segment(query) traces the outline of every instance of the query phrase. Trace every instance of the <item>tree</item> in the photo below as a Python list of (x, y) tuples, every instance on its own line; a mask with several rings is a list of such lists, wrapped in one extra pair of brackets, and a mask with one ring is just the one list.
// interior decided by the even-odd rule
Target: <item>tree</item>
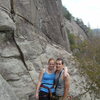
[(79, 65), (82, 70), (82, 73), (80, 74), (86, 74), (89, 78), (91, 80), (89, 91), (94, 91), (94, 92), (97, 97), (97, 94), (100, 95), (100, 45), (99, 41), (100, 43), (100, 38), (95, 38), (95, 37), (90, 40), (92, 41), (85, 41), (79, 45), (79, 49), (80, 51), (75, 54), (76, 57), (80, 64), (81, 65)]
[(71, 14), (67, 9), (67, 7), (66, 9), (63, 5), (63, 13), (64, 17), (70, 21), (71, 21), (72, 15)]

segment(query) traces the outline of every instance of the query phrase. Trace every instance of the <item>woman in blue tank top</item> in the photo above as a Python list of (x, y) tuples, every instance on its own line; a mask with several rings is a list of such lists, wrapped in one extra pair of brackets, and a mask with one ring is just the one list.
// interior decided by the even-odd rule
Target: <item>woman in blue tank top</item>
[(51, 60), (50, 58), (48, 62), (48, 66), (47, 70), (42, 70), (44, 71), (40, 72), (39, 79), (37, 86), (36, 93), (36, 99), (41, 100), (50, 100), (50, 93), (54, 93), (55, 91), (54, 87), (55, 73), (55, 61), (52, 57)]

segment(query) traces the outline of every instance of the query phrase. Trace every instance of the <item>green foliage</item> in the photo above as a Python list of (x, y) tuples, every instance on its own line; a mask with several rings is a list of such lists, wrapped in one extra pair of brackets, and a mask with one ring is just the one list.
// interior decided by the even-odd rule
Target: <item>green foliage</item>
[(76, 47), (77, 49), (77, 44), (75, 42), (75, 38), (76, 38), (74, 34), (68, 33), (68, 37), (70, 44), (71, 51), (73, 51)]
[(84, 25), (83, 21), (81, 20), (83, 19), (76, 18), (75, 22), (76, 21), (78, 23), (80, 23)]
[(74, 34), (70, 34), (70, 32), (68, 35), (69, 41), (71, 45), (74, 44), (75, 44), (75, 38)]
[(78, 51), (75, 55), (78, 60), (80, 63), (80, 68), (83, 69), (84, 74), (88, 75), (88, 76), (93, 84), (90, 86), (90, 90), (95, 90), (93, 91), (97, 94), (98, 93), (100, 93), (100, 45), (99, 41), (100, 43), (100, 38), (94, 38), (90, 41), (85, 41), (78, 46), (79, 52)]
[(70, 21), (71, 21), (72, 16), (70, 12), (64, 7), (63, 8), (63, 13), (64, 17)]
[(73, 50), (78, 48), (78, 46), (76, 42), (78, 38), (79, 37), (77, 37), (73, 34), (72, 33), (68, 33), (68, 37), (70, 45), (71, 51), (73, 51)]

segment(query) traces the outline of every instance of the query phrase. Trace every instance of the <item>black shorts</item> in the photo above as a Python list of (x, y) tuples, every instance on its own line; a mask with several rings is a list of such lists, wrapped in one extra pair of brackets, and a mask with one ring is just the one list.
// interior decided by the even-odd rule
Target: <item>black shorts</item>
[(39, 94), (39, 100), (50, 100), (50, 94), (43, 91), (40, 91)]

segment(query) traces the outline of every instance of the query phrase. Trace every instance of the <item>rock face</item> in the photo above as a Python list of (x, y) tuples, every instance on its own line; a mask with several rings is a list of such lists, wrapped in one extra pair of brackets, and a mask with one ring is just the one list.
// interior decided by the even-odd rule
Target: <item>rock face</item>
[[(10, 96), (8, 97), (10, 98), (6, 99), (6, 95), (3, 95), (1, 91), (3, 90), (0, 90), (0, 99), (3, 98), (2, 100), (35, 100), (34, 96), (37, 80), (38, 74), (39, 72), (42, 68), (47, 66), (47, 62), (50, 57), (54, 57), (55, 59), (58, 57), (62, 57), (65, 61), (66, 66), (68, 66), (72, 78), (71, 81), (71, 95), (76, 96), (85, 91), (83, 87), (86, 86), (86, 81), (84, 76), (82, 81), (81, 79), (83, 78), (79, 75), (78, 70), (75, 66), (75, 63), (71, 54), (66, 51), (70, 51), (70, 47), (65, 29), (64, 22), (61, 10), (62, 6), (60, 0), (0, 0), (0, 73), (10, 86), (13, 89), (14, 93), (11, 92), (11, 94), (7, 92), (5, 93)], [(87, 98), (85, 100), (90, 100), (91, 98), (89, 94), (87, 93), (85, 98)], [(0, 76), (0, 87), (2, 84), (2, 88), (6, 87), (2, 83), (2, 79)], [(80, 100), (84, 100), (84, 97), (80, 97)]]
[(82, 30), (82, 29), (73, 19), (70, 21), (69, 22), (66, 18), (65, 20), (65, 26), (68, 33), (73, 34), (75, 34), (73, 35), (77, 37), (82, 41), (89, 39), (88, 38), (88, 36), (86, 32), (84, 30), (86, 29)]
[[(43, 0), (29, 0), (31, 1), (27, 0), (22, 1), (20, 0), (16, 0), (15, 7), (18, 14), (19, 14), (28, 20), (32, 23), (33, 23), (33, 26), (37, 29), (36, 33), (38, 31), (42, 31), (51, 41), (61, 45), (66, 49), (69, 51), (70, 50), (69, 48), (69, 44), (67, 36), (65, 33), (65, 31), (63, 27), (64, 25), (63, 20), (64, 22), (61, 10), (62, 4), (61, 6), (61, 1), (59, 0), (49, 0), (51, 1)], [(26, 20), (24, 19), (23, 19), (24, 21)]]
[(19, 100), (16, 96), (11, 86), (9, 86), (9, 84), (3, 79), (1, 75), (0, 76), (0, 100)]

